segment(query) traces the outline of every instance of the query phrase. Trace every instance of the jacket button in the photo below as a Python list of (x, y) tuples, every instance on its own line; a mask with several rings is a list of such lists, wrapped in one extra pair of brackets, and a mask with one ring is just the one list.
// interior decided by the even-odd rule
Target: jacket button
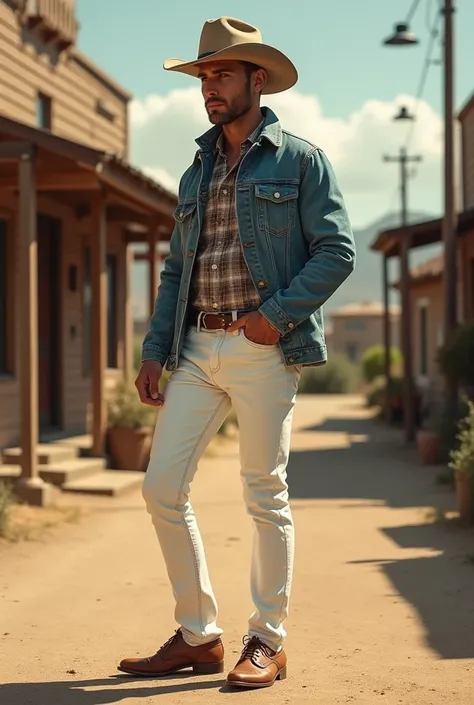
[(279, 192), (275, 192), (274, 195), (275, 198), (278, 199), (280, 198), (281, 194)]
[(262, 280), (261, 279), (258, 283), (258, 287), (260, 288), (264, 288), (266, 286), (266, 282)]
[(194, 255), (194, 251), (190, 250), (189, 250), (187, 254), (188, 257), (193, 257)]
[(294, 323), (290, 322), (288, 324), (288, 328), (291, 329), (295, 328), (294, 327)]

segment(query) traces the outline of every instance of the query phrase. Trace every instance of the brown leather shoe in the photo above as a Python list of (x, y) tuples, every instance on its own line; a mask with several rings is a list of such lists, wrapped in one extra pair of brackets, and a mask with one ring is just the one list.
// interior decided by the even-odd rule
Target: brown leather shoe
[(187, 668), (191, 668), (196, 675), (205, 675), (222, 673), (224, 669), (224, 648), (220, 638), (206, 644), (195, 647), (189, 646), (184, 640), (179, 629), (175, 634), (163, 645), (155, 655), (147, 658), (131, 658), (122, 660), (117, 670), (134, 675), (150, 677), (158, 677), (170, 675)]
[(272, 686), (276, 680), (282, 680), (286, 678), (287, 674), (287, 657), (283, 650), (276, 652), (261, 641), (258, 637), (244, 637), (244, 648), (241, 656), (234, 670), (229, 673), (227, 677), (227, 685), (234, 687), (255, 688), (260, 688)]

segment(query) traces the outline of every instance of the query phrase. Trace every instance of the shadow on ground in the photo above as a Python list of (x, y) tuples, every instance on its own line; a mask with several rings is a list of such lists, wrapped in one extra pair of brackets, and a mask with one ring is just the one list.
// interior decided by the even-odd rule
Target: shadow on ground
[[(214, 690), (218, 688), (225, 690), (225, 680), (196, 680), (190, 671), (190, 682), (183, 682), (183, 673), (176, 677), (168, 677), (162, 682), (158, 679), (142, 680), (119, 676), (99, 679), (73, 680), (72, 675), (70, 681), (23, 683), (10, 683), (0, 685), (0, 705), (25, 705), (30, 703), (36, 705), (51, 705), (55, 703), (59, 705), (109, 705), (133, 698), (149, 698), (167, 694), (193, 692), (205, 689)], [(126, 687), (130, 682), (138, 684), (131, 687)]]
[[(454, 494), (436, 485), (433, 470), (423, 467), (417, 462), (415, 454), (400, 443), (401, 435), (386, 429), (379, 423), (370, 419), (328, 418), (322, 424), (299, 430), (302, 432), (344, 432), (357, 438), (357, 442), (349, 442), (348, 447), (293, 451), (288, 468), (290, 492), (293, 499), (341, 500), (342, 508), (344, 500), (359, 500), (361, 506), (383, 504), (391, 508), (425, 508), (434, 505), (439, 497), (455, 506)], [(402, 549), (425, 549), (434, 555), (385, 560), (379, 557), (361, 563), (378, 566), (390, 581), (397, 592), (416, 609), (425, 629), (426, 643), (443, 659), (474, 658), (474, 531), (461, 529), (456, 520), (435, 522), (427, 519), (425, 524), (380, 528), (384, 535)]]

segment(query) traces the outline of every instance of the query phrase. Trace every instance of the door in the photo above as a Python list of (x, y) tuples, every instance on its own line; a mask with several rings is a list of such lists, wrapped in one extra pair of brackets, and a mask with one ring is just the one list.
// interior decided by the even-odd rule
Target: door
[(43, 215), (38, 215), (38, 340), (39, 348), (39, 423), (41, 431), (51, 430), (59, 427), (60, 359), (59, 348), (60, 284), (60, 221)]

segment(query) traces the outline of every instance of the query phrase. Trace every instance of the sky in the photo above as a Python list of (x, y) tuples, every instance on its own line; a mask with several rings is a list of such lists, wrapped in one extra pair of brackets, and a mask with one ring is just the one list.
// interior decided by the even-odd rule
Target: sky
[[(405, 20), (413, 0), (299, 0), (298, 4), (282, 0), (272, 0), (271, 5), (253, 0), (186, 0), (166, 3), (153, 0), (114, 0), (111, 14), (112, 0), (76, 0), (80, 24), (79, 47), (135, 96), (130, 110), (131, 126), (131, 161), (170, 188), (176, 188), (180, 176), (193, 158), (196, 147), (194, 139), (209, 127), (197, 79), (162, 70), (163, 60), (169, 57), (195, 58), (203, 21), (223, 15), (235, 16), (259, 27), (265, 41), (285, 52), (298, 67), (299, 80), (294, 89), (278, 95), (264, 97), (264, 104), (274, 109), (287, 129), (308, 139), (326, 151), (335, 168), (354, 227), (362, 227), (399, 206), (397, 165), (382, 162), (383, 154), (397, 155), (411, 128), (410, 153), (423, 156), (423, 161), (413, 169), (409, 187), (409, 208), (438, 215), (442, 208), (441, 171), (442, 145), (442, 65), (431, 65), (421, 101), (415, 101), (432, 25), (440, 0), (420, 0), (410, 27), (421, 41), (414, 47), (384, 47), (381, 42), (393, 31), (395, 23)], [(474, 91), (472, 32), (474, 25), (474, 0), (457, 0), (456, 27), (456, 108), (460, 109)], [(413, 127), (392, 120), (402, 103), (416, 110), (417, 119)], [(439, 37), (432, 58), (442, 57)]]

